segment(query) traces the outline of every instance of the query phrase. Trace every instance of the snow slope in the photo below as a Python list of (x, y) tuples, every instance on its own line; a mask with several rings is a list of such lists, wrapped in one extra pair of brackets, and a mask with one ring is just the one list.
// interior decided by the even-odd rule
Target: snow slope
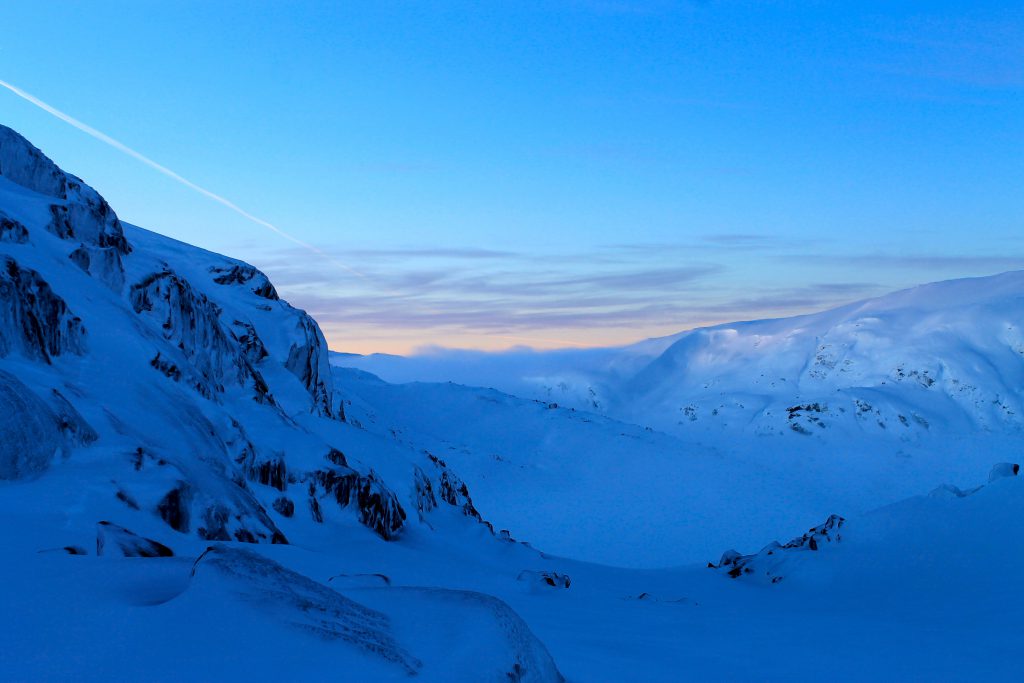
[(441, 458), (464, 478), (483, 517), (547, 552), (627, 567), (658, 567), (717, 559), (723, 537), (741, 544), (755, 544), (774, 534), (797, 534), (811, 520), (823, 519), (833, 512), (856, 514), (911, 496), (942, 481), (968, 481), (992, 462), (995, 453), (1012, 453), (1020, 442), (1007, 434), (981, 437), (971, 432), (899, 442), (880, 435), (862, 434), (855, 439), (791, 438), (743, 433), (671, 434), (540, 401), (517, 398), (491, 389), (480, 389), (448, 383), (390, 384), (359, 370), (335, 367), (335, 384), (345, 394), (348, 419), (368, 431)]

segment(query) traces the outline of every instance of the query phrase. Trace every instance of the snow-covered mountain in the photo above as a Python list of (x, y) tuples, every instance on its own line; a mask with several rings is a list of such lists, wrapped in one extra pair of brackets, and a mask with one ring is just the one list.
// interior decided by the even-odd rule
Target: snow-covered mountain
[[(262, 556), (238, 550), (216, 549), (196, 560), (212, 541), (331, 548), (340, 528), (355, 528), (386, 542), (414, 528), (443, 525), (445, 515), (466, 526), (484, 528), (457, 476), (426, 456), (348, 425), (329, 370), (325, 340), (314, 319), (280, 299), (267, 278), (254, 267), (123, 224), (100, 194), (62, 170), (14, 131), (0, 126), (0, 460), (1, 495), (8, 510), (10, 553), (55, 550), (74, 555), (187, 557), (203, 593), (222, 591), (243, 602), (269, 601), (285, 620), (346, 643), (376, 671), (418, 673), (430, 654), (396, 642), (386, 616), (313, 583), (298, 590), (295, 577)], [(558, 680), (557, 669), (526, 627), (499, 602), (439, 592), (423, 599), (435, 613), (473, 619), (496, 640), (495, 658), (479, 671), (518, 672), (523, 680)], [(312, 603), (320, 616), (302, 616)]]
[[(916, 318), (913, 294), (802, 319), (724, 326), (622, 349), (544, 357), (527, 373), (501, 372), (531, 397), (444, 383), (391, 384), (352, 368), (332, 367), (317, 322), (280, 299), (270, 281), (253, 266), (123, 224), (98, 193), (62, 170), (15, 132), (0, 126), (0, 612), (0, 680), (297, 680), (562, 681), (1014, 679), (1024, 596), (1011, 574), (1024, 558), (1024, 530), (1011, 522), (1024, 512), (1024, 480), (1018, 474), (1020, 371), (1015, 274), (976, 284), (990, 299), (953, 282)], [(885, 429), (839, 407), (871, 396)], [(751, 404), (749, 425), (712, 410), (728, 399)], [(908, 439), (891, 438), (912, 404), (929, 425), (907, 426)], [(815, 370), (798, 362), (827, 343), (832, 355)], [(751, 368), (794, 383), (778, 390)], [(695, 421), (678, 409), (703, 396)]]
[(944, 433), (985, 432), (1021, 434), (1024, 419), (1024, 270), (994, 276), (933, 283), (808, 316), (734, 323), (702, 328), (624, 348), (540, 353), (519, 352), (491, 355), (457, 352), (436, 352), (414, 357), (352, 356), (335, 361), (397, 382), (450, 380), (488, 387), (607, 415), (681, 435), (725, 431), (807, 436), (885, 435), (906, 441), (933, 430)]

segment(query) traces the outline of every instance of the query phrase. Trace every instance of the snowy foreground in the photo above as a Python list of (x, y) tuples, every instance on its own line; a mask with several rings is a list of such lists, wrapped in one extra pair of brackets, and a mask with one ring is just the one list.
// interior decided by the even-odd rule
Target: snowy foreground
[[(264, 275), (246, 264), (122, 224), (104, 200), (9, 129), (0, 127), (0, 511), (5, 537), (0, 576), (0, 680), (412, 680), (463, 681), (926, 680), (1018, 679), (1024, 589), (1015, 577), (1024, 557), (1024, 478), (1018, 476), (1023, 355), (1018, 332), (1024, 281), (1020, 274), (936, 285), (802, 319), (744, 323), (582, 356), (546, 357), (461, 380), (518, 394), (446, 383), (390, 384), (359, 369), (379, 360), (329, 354), (316, 322), (280, 299)], [(416, 375), (415, 359), (390, 359), (391, 366)]]

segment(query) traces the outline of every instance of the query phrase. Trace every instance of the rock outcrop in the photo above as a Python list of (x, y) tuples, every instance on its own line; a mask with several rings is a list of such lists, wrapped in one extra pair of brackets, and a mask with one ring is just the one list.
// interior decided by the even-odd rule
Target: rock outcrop
[[(204, 295), (196, 292), (188, 282), (169, 269), (149, 276), (131, 287), (130, 298), (135, 313), (151, 318), (157, 324), (163, 337), (179, 349), (185, 360), (199, 378), (197, 390), (207, 397), (224, 393), (226, 384), (251, 388), (253, 399), (260, 403), (273, 404), (266, 382), (247, 357), (248, 353), (222, 325), (220, 308)], [(179, 365), (167, 359), (159, 366), (154, 358), (154, 367), (173, 379), (182, 377)]]
[(843, 517), (833, 514), (822, 524), (811, 528), (807, 533), (785, 544), (771, 543), (756, 554), (742, 555), (734, 550), (725, 551), (718, 564), (709, 563), (707, 567), (724, 571), (730, 577), (734, 579), (747, 576), (766, 579), (771, 583), (779, 583), (784, 577), (782, 571), (783, 565), (794, 553), (818, 551), (824, 544), (841, 541), (840, 530), (846, 521)]
[(81, 319), (70, 311), (66, 303), (36, 271), (21, 267), (14, 259), (0, 257), (0, 358), (16, 351), (28, 357), (50, 363), (54, 357), (64, 354), (82, 354), (85, 349), (85, 329)]

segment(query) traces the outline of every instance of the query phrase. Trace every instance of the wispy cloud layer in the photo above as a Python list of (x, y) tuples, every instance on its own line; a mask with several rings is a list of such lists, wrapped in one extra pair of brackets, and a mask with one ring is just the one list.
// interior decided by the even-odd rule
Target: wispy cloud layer
[[(320, 320), (334, 347), (349, 350), (401, 350), (430, 343), (497, 348), (525, 344), (539, 347), (610, 344), (676, 332), (694, 326), (745, 319), (783, 316), (815, 311), (930, 280), (1024, 268), (1024, 256), (868, 253), (834, 254), (795, 251), (798, 242), (753, 234), (718, 234), (694, 239), (692, 244), (618, 244), (570, 254), (430, 246), (350, 250), (337, 255), (359, 263), (366, 280), (347, 279), (327, 262), (311, 261), (299, 250), (279, 251), (258, 261), (285, 294)], [(378, 340), (400, 339), (399, 346), (360, 346), (359, 340), (371, 337)]]

